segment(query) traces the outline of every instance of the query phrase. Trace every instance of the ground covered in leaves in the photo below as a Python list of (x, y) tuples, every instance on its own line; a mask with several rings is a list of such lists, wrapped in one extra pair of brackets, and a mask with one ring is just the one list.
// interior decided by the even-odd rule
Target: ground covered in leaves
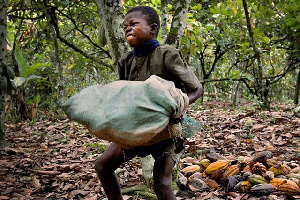
[[(17, 124), (11, 123), (6, 123), (6, 136), (7, 146), (0, 150), (0, 199), (105, 199), (104, 192), (93, 168), (94, 162), (109, 143), (98, 139), (88, 133), (86, 129), (78, 124), (67, 120), (51, 121), (43, 119), (36, 122), (24, 121)], [(220, 155), (224, 158), (233, 160), (240, 156), (253, 157), (256, 153), (264, 151), (271, 151), (278, 162), (284, 163), (293, 168), (299, 167), (300, 159), (300, 118), (294, 116), (289, 105), (272, 105), (272, 111), (264, 111), (250, 104), (244, 104), (234, 108), (229, 103), (215, 102), (208, 102), (198, 107), (193, 106), (190, 111), (190, 115), (202, 123), (201, 131), (197, 135), (190, 137), (186, 143), (186, 150), (178, 166), (179, 171), (188, 166), (196, 164), (210, 154)], [(222, 185), (216, 185), (215, 189), (200, 192), (195, 189), (186, 187), (186, 191), (182, 192), (177, 187), (175, 191), (180, 199), (300, 199), (299, 194), (290, 196), (280, 193), (276, 193), (266, 196), (253, 196), (249, 194), (234, 192), (226, 192)], [(139, 157), (119, 167), (117, 171), (123, 190), (144, 182)], [(130, 193), (124, 194), (125, 199), (149, 199), (140, 193)]]

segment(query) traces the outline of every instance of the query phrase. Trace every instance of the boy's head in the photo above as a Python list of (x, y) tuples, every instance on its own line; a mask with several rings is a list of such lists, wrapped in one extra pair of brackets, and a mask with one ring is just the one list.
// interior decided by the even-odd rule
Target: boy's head
[(156, 38), (158, 34), (160, 26), (160, 22), (159, 17), (156, 11), (152, 7), (146, 6), (139, 6), (137, 7), (131, 8), (127, 13), (125, 17), (125, 26), (124, 28), (126, 36), (127, 42), (128, 42), (130, 46), (135, 47), (146, 41), (152, 40)]

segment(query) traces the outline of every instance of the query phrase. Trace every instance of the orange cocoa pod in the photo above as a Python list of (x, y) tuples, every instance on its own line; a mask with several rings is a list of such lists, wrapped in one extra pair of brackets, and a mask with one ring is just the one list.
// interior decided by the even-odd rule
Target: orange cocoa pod
[(206, 174), (211, 174), (216, 171), (221, 169), (225, 169), (224, 170), (230, 165), (230, 161), (228, 160), (220, 160), (216, 161), (207, 166), (206, 170), (205, 171)]
[(226, 178), (230, 176), (232, 176), (238, 174), (240, 172), (240, 168), (239, 164), (234, 164), (236, 165), (232, 165), (227, 168), (223, 174), (223, 177)]
[(192, 166), (188, 166), (182, 169), (181, 171), (184, 173), (193, 173), (199, 171), (201, 169), (199, 165), (190, 165)]
[(277, 189), (279, 191), (284, 192), (288, 194), (298, 194), (300, 193), (300, 189), (295, 182), (292, 181), (287, 179), (279, 178), (275, 178), (270, 181), (270, 184), (274, 185)]

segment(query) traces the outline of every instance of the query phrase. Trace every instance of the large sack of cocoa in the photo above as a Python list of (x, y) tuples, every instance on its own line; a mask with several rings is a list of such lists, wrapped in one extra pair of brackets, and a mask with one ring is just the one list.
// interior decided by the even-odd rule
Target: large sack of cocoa
[(169, 122), (170, 118), (179, 118), (188, 106), (188, 96), (180, 90), (176, 88), (173, 82), (165, 80), (157, 76), (153, 75), (145, 81), (117, 81), (104, 85), (96, 85), (90, 86), (82, 90), (70, 98), (64, 103), (63, 108), (69, 119), (85, 125), (91, 133), (98, 137), (98, 138), (128, 146), (135, 146), (144, 145), (159, 133), (166, 128)]

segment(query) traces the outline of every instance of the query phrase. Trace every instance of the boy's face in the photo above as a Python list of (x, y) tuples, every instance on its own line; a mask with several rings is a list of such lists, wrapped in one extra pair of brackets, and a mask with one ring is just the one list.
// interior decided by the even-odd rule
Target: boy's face
[(125, 17), (125, 24), (124, 31), (125, 29), (125, 34), (128, 44), (132, 47), (136, 47), (143, 43), (144, 42), (155, 39), (156, 37), (156, 28), (155, 24), (149, 24), (149, 23), (146, 16), (140, 12), (138, 11), (133, 11), (135, 12), (128, 13)]

